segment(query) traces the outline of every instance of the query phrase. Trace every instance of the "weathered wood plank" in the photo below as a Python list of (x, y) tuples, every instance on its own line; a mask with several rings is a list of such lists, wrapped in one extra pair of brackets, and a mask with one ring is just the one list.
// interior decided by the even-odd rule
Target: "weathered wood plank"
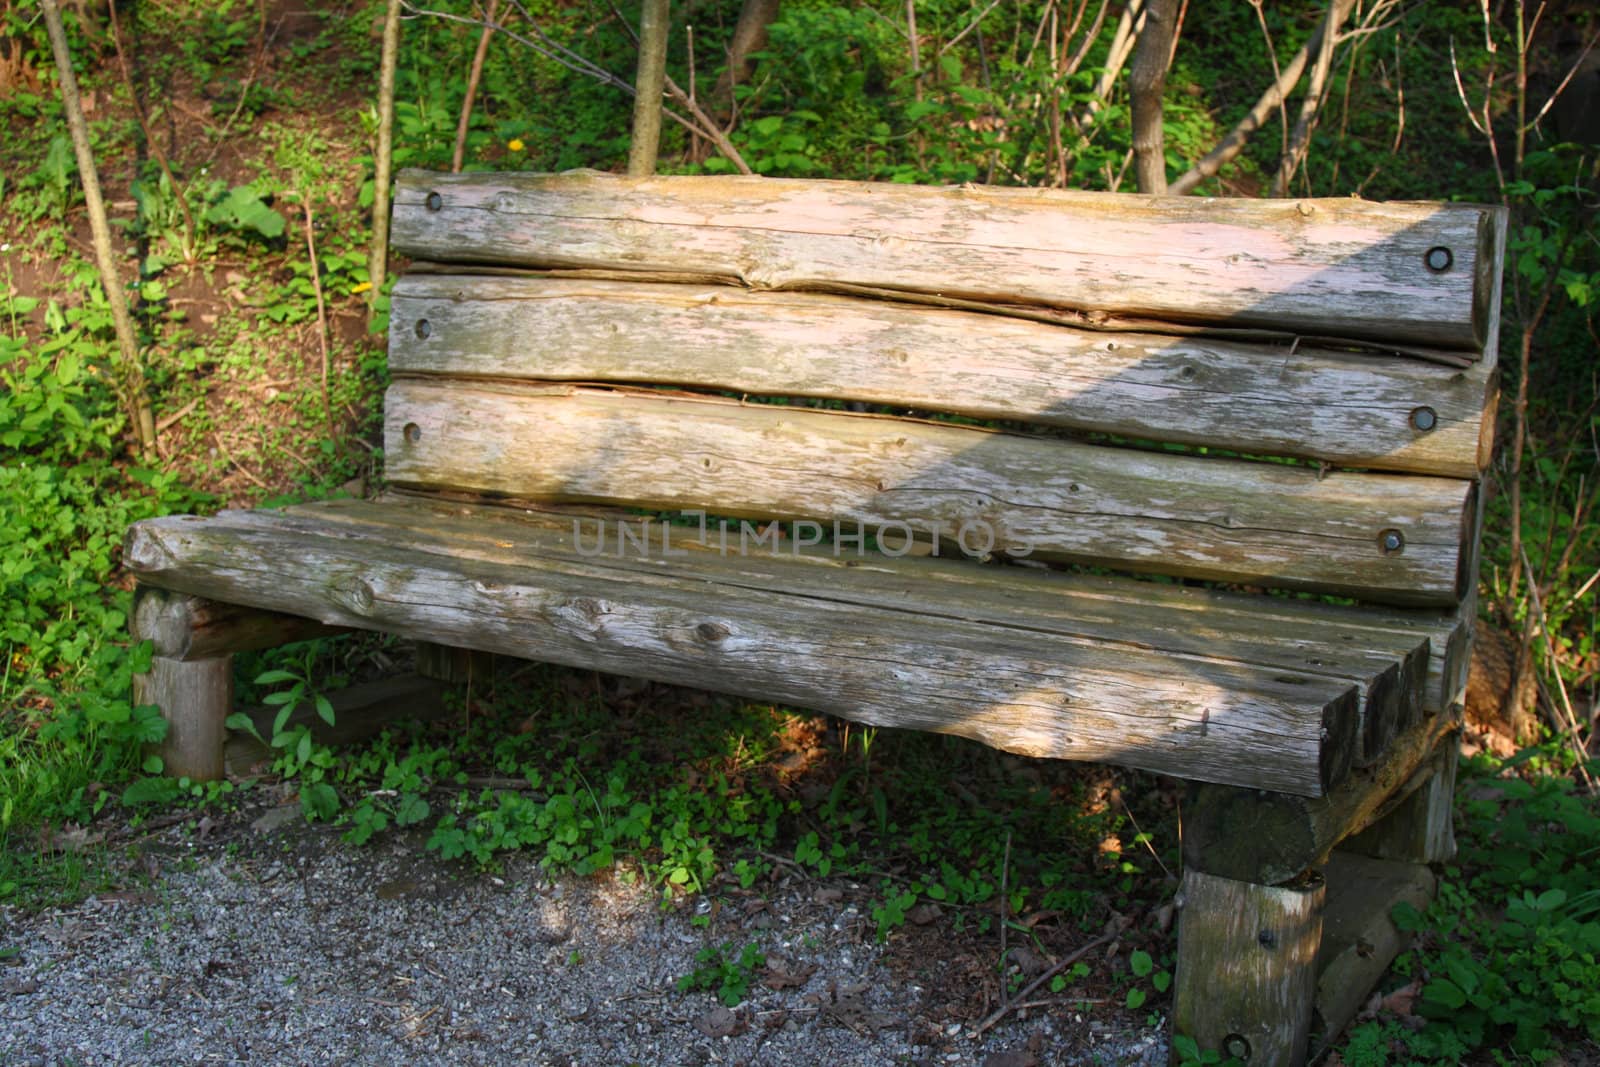
[(535, 380), (670, 384), (748, 394), (860, 401), (1262, 454), (1296, 456), (1340, 465), (1474, 478), (1489, 457), (1481, 434), (1495, 377), (1492, 367), (1448, 368), (1411, 360), (1297, 347), (1135, 333), (1106, 334), (1003, 317), (812, 293), (753, 293), (722, 287), (451, 275), (417, 275), (399, 281), (392, 302), (389, 358), (392, 371)]
[(287, 643), (335, 635), (344, 630), (301, 617), (225, 604), (154, 588), (141, 588), (137, 595), (132, 629), (136, 639), (152, 639), (155, 655), (181, 661), (207, 659), (238, 652), (276, 647)]
[(1499, 209), (1458, 205), (1320, 200), (1275, 201), (1171, 198), (988, 187), (937, 188), (887, 184), (708, 177), (624, 179), (598, 173), (449, 175), (410, 171), (400, 176), (394, 208), (393, 245), (404, 255), (447, 262), (701, 274), (758, 289), (867, 288), (938, 294), (997, 304), (1030, 304), (1179, 321), (1265, 327), (1297, 334), (1409, 341), (1460, 349), (1479, 349), (1487, 333), (1494, 253), (1505, 216)]
[(1396, 956), (1410, 943), (1410, 935), (1398, 931), (1389, 914), (1401, 902), (1425, 911), (1434, 894), (1437, 880), (1423, 864), (1386, 861), (1351, 854), (1341, 849), (1334, 852), (1322, 873), (1327, 885), (1321, 944), (1318, 954), (1314, 1020), (1320, 1046), (1331, 1043), (1354, 1017)]
[(1183, 810), (1183, 851), (1186, 867), (1226, 877), (1266, 884), (1284, 882), (1319, 864), (1346, 838), (1368, 827), (1416, 786), (1413, 777), (1441, 746), (1457, 744), (1458, 720), (1440, 715), (1396, 737), (1385, 758), (1375, 766), (1355, 771), (1328, 795), (1314, 799), (1201, 784), (1190, 789)]
[(387, 475), (394, 484), (457, 489), (559, 501), (612, 503), (654, 509), (706, 509), (741, 518), (859, 522), (896, 540), (903, 529), (936, 530), (976, 551), (1006, 551), (1190, 577), (1326, 591), (1382, 602), (1452, 605), (1458, 598), (1465, 518), (1473, 515), (1473, 484), (1455, 479), (1338, 472), (1322, 477), (1312, 469), (1095, 446), (922, 421), (635, 391), (406, 379), (391, 385), (385, 406)]
[(136, 524), (125, 550), (125, 564), (148, 583), (244, 604), (270, 604), (334, 624), (373, 628), (410, 637), (787, 702), (878, 725), (954, 733), (1021, 754), (1100, 761), (1265, 789), (1321, 794), (1344, 772), (1355, 744), (1357, 696), (1349, 684), (1198, 655), (1147, 649), (757, 590), (737, 590), (670, 573), (649, 574), (538, 556), (508, 538), (500, 561), (453, 558), (449, 544), (432, 537), (427, 552), (352, 536), (350, 530), (300, 517), (248, 511), (201, 520), (181, 516)]
[(755, 558), (739, 553), (737, 529), (730, 533), (727, 553), (720, 551), (721, 531), (708, 522), (703, 545), (696, 543), (702, 532), (635, 517), (588, 518), (402, 497), (381, 502), (325, 501), (288, 510), (317, 522), (345, 524), (355, 536), (425, 551), (430, 543), (445, 543), (456, 559), (502, 559), (506, 544), (541, 558), (575, 560), (628, 572), (660, 573), (661, 569), (711, 585), (760, 590), (1046, 632), (1101, 642), (1231, 659), (1293, 676), (1304, 673), (1347, 681), (1362, 695), (1355, 764), (1362, 767), (1375, 761), (1419, 698), (1428, 659), (1428, 636), (1415, 630), (1388, 628), (1392, 613), (1332, 608), (1319, 604), (1198, 589), (1174, 612), (1170, 592), (1181, 587), (1020, 568), (983, 567), (949, 559), (889, 557), (847, 544), (828, 550), (789, 543), (745, 546)]
[(1180, 888), (1181, 904), (1173, 1011), (1173, 1032), (1194, 1038), (1202, 1050), (1214, 1050), (1248, 1064), (1288, 1067), (1305, 1062), (1316, 987), (1316, 959), (1322, 936), (1325, 883), (1319, 878), (1294, 886), (1273, 887), (1232, 880), (1189, 869)]

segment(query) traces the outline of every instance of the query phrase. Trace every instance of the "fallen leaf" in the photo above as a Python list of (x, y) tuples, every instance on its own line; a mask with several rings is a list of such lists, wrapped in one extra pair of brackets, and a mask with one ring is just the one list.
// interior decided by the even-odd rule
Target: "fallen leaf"
[(762, 979), (768, 987), (777, 990), (803, 987), (817, 971), (816, 964), (802, 964), (796, 965), (780, 957), (769, 956)]
[(742, 1031), (739, 1018), (733, 1011), (725, 1006), (718, 1005), (695, 1020), (693, 1026), (704, 1035), (711, 1038), (729, 1037)]

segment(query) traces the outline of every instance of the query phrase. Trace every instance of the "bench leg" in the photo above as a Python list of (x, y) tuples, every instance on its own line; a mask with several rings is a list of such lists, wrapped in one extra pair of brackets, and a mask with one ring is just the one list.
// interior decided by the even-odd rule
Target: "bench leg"
[(1179, 944), (1173, 1011), (1173, 1034), (1191, 1037), (1203, 1049), (1214, 1049), (1258, 1067), (1262, 1065), (1296, 1065), (1305, 1062), (1313, 1014), (1325, 887), (1319, 878), (1299, 886), (1263, 886), (1191, 870), (1186, 872), (1180, 892)]
[(134, 701), (159, 706), (168, 724), (168, 735), (155, 751), (163, 760), (165, 774), (202, 782), (224, 777), (225, 720), (232, 708), (232, 653), (344, 632), (314, 620), (214, 601), (144, 585), (137, 593), (132, 623), (133, 638), (153, 643), (154, 653), (150, 673), (134, 677)]
[(415, 641), (414, 645), (416, 657), (416, 673), (422, 677), (451, 684), (487, 683), (493, 676), (494, 655), (488, 653), (425, 641)]
[(186, 661), (157, 656), (152, 661), (150, 672), (134, 678), (134, 698), (137, 703), (158, 705), (168, 725), (167, 735), (157, 749), (166, 775), (200, 781), (220, 780), (224, 773), (225, 720), (232, 706), (232, 676), (231, 655)]

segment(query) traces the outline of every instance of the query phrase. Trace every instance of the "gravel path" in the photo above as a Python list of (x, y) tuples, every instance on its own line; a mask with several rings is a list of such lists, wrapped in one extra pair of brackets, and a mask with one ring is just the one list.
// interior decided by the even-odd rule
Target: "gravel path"
[[(525, 858), (513, 857), (493, 876), (438, 862), (411, 836), (360, 849), (298, 821), (297, 805), (194, 820), (143, 838), (126, 851), (149, 888), (107, 894), (38, 915), (0, 914), (0, 1064), (693, 1064), (811, 1065), (974, 1064), (997, 1067), (1078, 1063), (1165, 1064), (1165, 1034), (1059, 1007), (1012, 1013), (980, 1038), (972, 1034), (987, 1009), (973, 961), (941, 950), (950, 923), (933, 924), (880, 946), (864, 913), (871, 895), (841, 880), (782, 879), (758, 892), (663, 911), (654, 892), (620, 877), (549, 879)], [(743, 1002), (730, 1012), (709, 993), (680, 993), (675, 984), (706, 945), (753, 943), (768, 957)]]

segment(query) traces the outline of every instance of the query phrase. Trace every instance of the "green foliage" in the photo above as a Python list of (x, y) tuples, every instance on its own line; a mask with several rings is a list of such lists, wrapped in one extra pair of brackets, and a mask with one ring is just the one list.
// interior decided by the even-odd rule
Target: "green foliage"
[[(1600, 818), (1590, 800), (1576, 793), (1570, 778), (1539, 774), (1527, 779), (1502, 775), (1494, 762), (1480, 758), (1462, 784), (1464, 828), (1458, 865), (1447, 869), (1436, 900), (1424, 914), (1402, 905), (1394, 917), (1403, 929), (1419, 931), (1419, 947), (1398, 962), (1398, 968), (1424, 978), (1417, 1012), (1428, 1022), (1419, 1032), (1368, 1023), (1351, 1031), (1348, 1063), (1373, 1062), (1376, 1051), (1404, 1047), (1408, 1058), (1427, 1063), (1451, 1063), (1484, 1050), (1502, 1050), (1530, 1063), (1548, 1060), (1570, 1041), (1600, 1041), (1600, 880)], [(1523, 758), (1550, 759), (1558, 751), (1547, 749)]]
[(680, 992), (705, 991), (715, 993), (720, 1001), (729, 1008), (737, 1007), (746, 997), (758, 971), (766, 965), (766, 958), (756, 943), (750, 942), (735, 955), (733, 945), (708, 946), (698, 952), (696, 958), (698, 965), (692, 973), (678, 978), (677, 987)]

